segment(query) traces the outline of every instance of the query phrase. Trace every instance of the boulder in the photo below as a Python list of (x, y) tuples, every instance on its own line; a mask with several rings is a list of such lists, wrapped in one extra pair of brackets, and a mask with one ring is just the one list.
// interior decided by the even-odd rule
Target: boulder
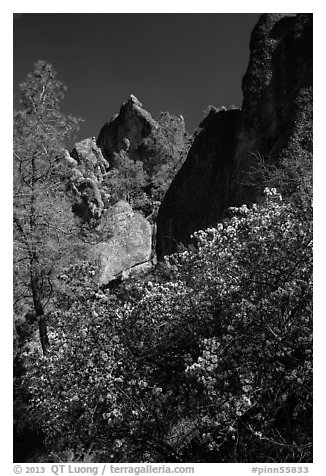
[(90, 247), (89, 257), (98, 264), (98, 285), (105, 285), (119, 278), (125, 279), (131, 275), (146, 271), (151, 267), (152, 243), (152, 232), (150, 223), (139, 213), (133, 211), (131, 207), (127, 202), (120, 201), (105, 212), (102, 218), (98, 231), (106, 233), (107, 237), (104, 241)]

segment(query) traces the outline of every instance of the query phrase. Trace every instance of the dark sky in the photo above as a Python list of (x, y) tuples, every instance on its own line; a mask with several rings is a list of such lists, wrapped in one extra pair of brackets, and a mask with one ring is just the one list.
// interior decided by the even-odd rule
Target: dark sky
[(85, 121), (79, 133), (79, 139), (91, 136), (97, 136), (103, 124), (113, 116), (132, 92), (155, 119), (161, 111), (168, 111), (177, 115), (183, 114), (187, 129), (191, 134), (199, 124), (208, 105), (227, 106), (233, 104), (240, 107), (242, 102), (241, 81), (248, 65), (250, 34), (260, 14), (243, 13), (237, 14), (212, 13), (208, 14), (109, 14), (95, 14), (29, 14), (17, 15), (14, 20), (14, 104), (18, 102), (18, 86), (33, 69), (34, 64), (39, 58), (50, 62), (58, 73), (58, 78), (69, 87), (63, 105), (65, 112), (82, 117)]

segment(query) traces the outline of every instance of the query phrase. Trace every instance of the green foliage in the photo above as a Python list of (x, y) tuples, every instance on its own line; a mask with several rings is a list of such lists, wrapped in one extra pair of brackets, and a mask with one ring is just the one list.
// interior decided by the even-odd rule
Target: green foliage
[(62, 457), (69, 448), (78, 462), (91, 454), (94, 461), (137, 462), (251, 462), (255, 461), (296, 462), (311, 461), (312, 409), (312, 213), (311, 206), (300, 207), (292, 203), (283, 203), (276, 191), (267, 189), (265, 204), (233, 209), (232, 219), (207, 230), (195, 233), (196, 247), (171, 256), (147, 279), (127, 282), (115, 291), (93, 289), (91, 282), (93, 270), (86, 264), (62, 275), (65, 293), (69, 287), (76, 297), (65, 306), (59, 304), (51, 319), (51, 350), (45, 358), (36, 347), (26, 348), (26, 373), (23, 384), (30, 390), (29, 413), (44, 435), (46, 447)]

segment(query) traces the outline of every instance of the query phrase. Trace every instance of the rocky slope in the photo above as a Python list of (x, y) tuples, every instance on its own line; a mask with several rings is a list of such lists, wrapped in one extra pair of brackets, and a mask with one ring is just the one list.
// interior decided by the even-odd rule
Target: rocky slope
[(174, 252), (178, 243), (188, 243), (192, 232), (198, 229), (213, 225), (222, 217), (226, 208), (233, 205), (238, 205), (256, 200), (260, 192), (258, 184), (252, 185), (252, 168), (256, 165), (258, 157), (263, 157), (265, 163), (278, 163), (286, 156), (304, 157), (308, 162), (312, 160), (312, 14), (264, 14), (260, 18), (252, 33), (250, 45), (251, 54), (248, 69), (243, 79), (242, 88), (244, 97), (241, 111), (212, 111), (201, 125), (185, 162), (168, 190), (158, 213), (157, 234), (157, 247), (158, 257)]

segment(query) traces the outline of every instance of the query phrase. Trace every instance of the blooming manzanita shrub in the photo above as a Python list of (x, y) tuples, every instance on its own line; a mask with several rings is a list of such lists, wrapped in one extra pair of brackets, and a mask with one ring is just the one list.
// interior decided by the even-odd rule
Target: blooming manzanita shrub
[(213, 228), (195, 233), (197, 249), (190, 249), (166, 258), (163, 272), (158, 270), (150, 278), (124, 284), (117, 293), (89, 291), (69, 307), (59, 310), (53, 320), (52, 346), (48, 356), (43, 358), (35, 349), (28, 357), (29, 367), (25, 378), (31, 394), (30, 411), (37, 414), (49, 447), (60, 453), (69, 446), (81, 460), (83, 454), (92, 451), (97, 461), (181, 461), (188, 462), (311, 461), (312, 389), (312, 208), (300, 208), (288, 202), (284, 204), (275, 190), (266, 190), (266, 202), (259, 206), (233, 208), (233, 217)]
[[(311, 456), (312, 338), (312, 220), (311, 209), (298, 209), (289, 203), (283, 205), (275, 190), (267, 190), (267, 202), (261, 207), (253, 206), (252, 210), (245, 206), (233, 210), (235, 215), (229, 222), (195, 234), (199, 244), (199, 251), (190, 257), (191, 267), (196, 270), (193, 286), (201, 290), (206, 288), (205, 299), (211, 295), (212, 312), (216, 319), (210, 339), (201, 339), (202, 355), (185, 370), (204, 390), (205, 421), (207, 446), (214, 452), (220, 454), (220, 460), (230, 460), (230, 453), (225, 457), (225, 442), (233, 441), (234, 460), (266, 460), (266, 453), (275, 460), (290, 459), (294, 461)], [(183, 256), (177, 273), (185, 274), (189, 271), (188, 262)], [(245, 434), (246, 445), (242, 443)]]

